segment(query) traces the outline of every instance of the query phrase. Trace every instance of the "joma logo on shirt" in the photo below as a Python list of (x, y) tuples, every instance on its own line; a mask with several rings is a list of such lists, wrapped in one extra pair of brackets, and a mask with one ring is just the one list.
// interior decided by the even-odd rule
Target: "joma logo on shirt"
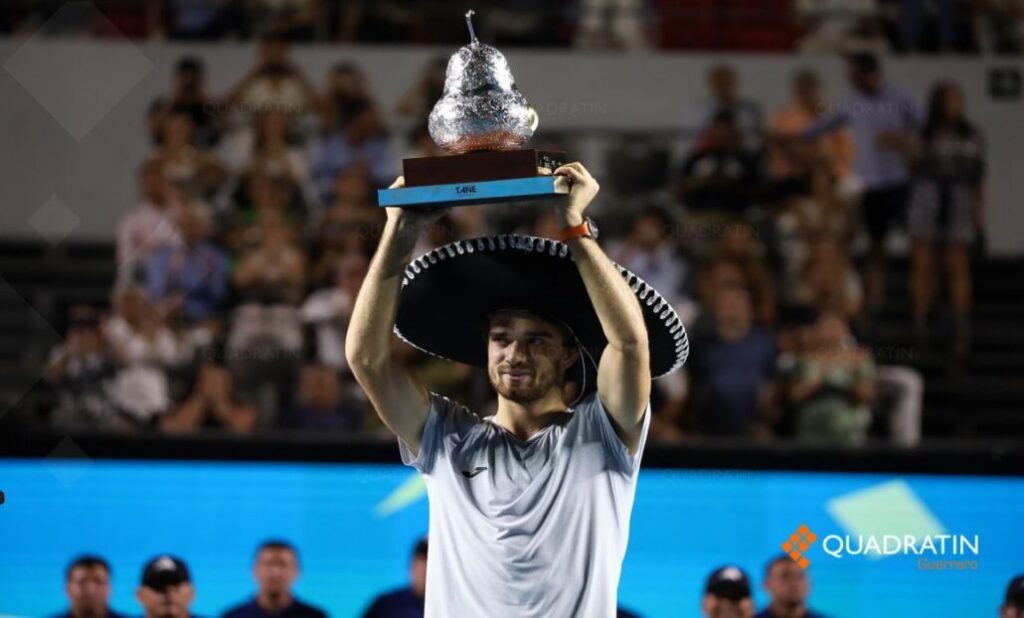
[(471, 471), (467, 470), (463, 470), (462, 473), (466, 478), (471, 478), (486, 470), (486, 467), (477, 467)]

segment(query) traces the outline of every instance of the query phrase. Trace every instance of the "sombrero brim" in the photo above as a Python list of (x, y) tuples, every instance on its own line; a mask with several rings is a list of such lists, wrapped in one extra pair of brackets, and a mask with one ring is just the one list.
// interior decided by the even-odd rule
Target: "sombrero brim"
[[(513, 234), (506, 234), (458, 241), (437, 248), (413, 260), (405, 271), (394, 332), (410, 345), (437, 357), (481, 367), (487, 366), (486, 335), (488, 315), (500, 309), (522, 309), (561, 322), (569, 327), (597, 363), (607, 342), (583, 281), (566, 244), (549, 239)], [(616, 264), (618, 270), (639, 300), (648, 333), (651, 375), (655, 378), (671, 373), (683, 365), (688, 355), (689, 345), (685, 329), (674, 309), (658, 292), (630, 271)]]

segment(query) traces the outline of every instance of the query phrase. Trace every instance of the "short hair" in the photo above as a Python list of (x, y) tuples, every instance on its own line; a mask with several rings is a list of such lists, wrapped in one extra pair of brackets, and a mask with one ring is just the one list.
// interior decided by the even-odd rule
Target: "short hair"
[(578, 341), (569, 327), (559, 320), (535, 311), (528, 309), (522, 309), (504, 308), (493, 311), (487, 315), (483, 337), (486, 342), (493, 317), (493, 316), (502, 312), (519, 312), (526, 313), (553, 326), (559, 333), (563, 340), (563, 344), (567, 347), (576, 347)]
[(297, 563), (299, 560), (299, 554), (297, 548), (291, 543), (282, 539), (269, 539), (264, 541), (258, 546), (254, 555), (254, 559), (258, 559), (259, 555), (265, 550), (286, 550), (293, 554)]
[(66, 568), (65, 573), (65, 581), (69, 580), (74, 569), (79, 568), (87, 568), (100, 567), (104, 569), (109, 577), (112, 573), (110, 565), (105, 559), (97, 555), (89, 554), (83, 554), (73, 559)]
[(846, 59), (850, 66), (858, 70), (870, 72), (875, 72), (880, 70), (881, 66), (877, 56), (871, 53), (865, 52), (858, 52), (847, 55)]

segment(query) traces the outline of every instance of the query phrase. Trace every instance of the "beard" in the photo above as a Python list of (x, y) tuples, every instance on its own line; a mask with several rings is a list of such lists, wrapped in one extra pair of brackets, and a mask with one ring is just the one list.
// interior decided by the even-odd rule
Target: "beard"
[(501, 367), (489, 372), (489, 381), (496, 392), (504, 398), (517, 403), (526, 403), (538, 400), (544, 397), (553, 386), (557, 386), (556, 377), (552, 372), (536, 367), (529, 369), (530, 374), (527, 378), (518, 380), (510, 380), (506, 374), (509, 369), (505, 367)]

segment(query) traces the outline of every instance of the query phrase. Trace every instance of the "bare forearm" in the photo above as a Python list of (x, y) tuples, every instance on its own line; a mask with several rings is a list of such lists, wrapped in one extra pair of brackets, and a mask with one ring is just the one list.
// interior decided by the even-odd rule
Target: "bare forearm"
[(636, 297), (622, 276), (594, 239), (587, 238), (577, 238), (567, 241), (609, 344), (621, 349), (647, 345), (647, 335), (642, 312)]
[(389, 220), (385, 227), (377, 252), (361, 287), (354, 306), (346, 340), (346, 352), (350, 364), (356, 367), (369, 367), (378, 366), (390, 359), (390, 339), (395, 321), (404, 270), (411, 260), (417, 235), (414, 229), (394, 220)]

